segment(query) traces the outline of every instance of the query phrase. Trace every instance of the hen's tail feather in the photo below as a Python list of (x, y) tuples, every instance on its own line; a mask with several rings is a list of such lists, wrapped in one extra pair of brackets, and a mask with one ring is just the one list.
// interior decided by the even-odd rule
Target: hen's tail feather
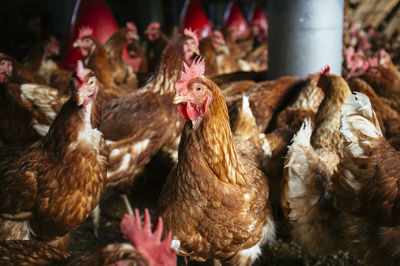
[(372, 140), (383, 138), (383, 135), (379, 125), (379, 122), (368, 97), (362, 93), (356, 92), (346, 100), (342, 108), (341, 126), (340, 130), (346, 142), (350, 143), (347, 147), (355, 157), (363, 154), (363, 150), (360, 145), (363, 143), (369, 145)]
[(234, 122), (233, 120), (232, 130), (234, 134), (234, 135), (244, 137), (253, 137), (258, 136), (260, 132), (259, 131), (257, 126), (255, 117), (254, 116), (250, 107), (249, 97), (244, 94), (243, 93), (242, 101), (242, 105), (239, 109), (239, 113), (236, 120)]
[[(292, 233), (294, 239), (309, 252), (319, 254), (327, 254), (336, 249), (338, 241), (334, 237), (337, 233), (332, 225), (335, 222), (337, 214), (333, 207), (331, 198), (327, 197), (326, 188), (330, 175), (328, 169), (311, 146), (310, 141), (312, 130), (311, 121), (307, 118), (300, 129), (294, 137), (286, 155), (284, 180), (285, 184), (282, 193), (282, 203), (287, 209), (287, 216), (293, 226)], [(333, 239), (332, 243), (326, 244), (328, 239)]]

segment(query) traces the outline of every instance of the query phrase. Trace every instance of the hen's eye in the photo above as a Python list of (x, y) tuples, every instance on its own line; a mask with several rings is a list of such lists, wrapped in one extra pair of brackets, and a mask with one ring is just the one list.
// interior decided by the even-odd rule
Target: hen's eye
[(202, 87), (200, 86), (195, 86), (194, 90), (196, 93), (200, 93), (202, 91)]

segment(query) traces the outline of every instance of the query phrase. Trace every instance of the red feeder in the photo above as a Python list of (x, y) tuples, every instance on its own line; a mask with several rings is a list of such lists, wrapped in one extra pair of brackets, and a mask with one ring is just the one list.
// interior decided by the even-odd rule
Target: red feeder
[(224, 16), (224, 25), (225, 29), (231, 30), (236, 34), (237, 34), (236, 38), (247, 38), (249, 35), (249, 28), (246, 20), (242, 13), (238, 4), (237, 1), (231, 1), (228, 5), (225, 11)]
[(190, 28), (197, 33), (199, 39), (206, 37), (212, 33), (212, 29), (211, 24), (208, 19), (206, 15), (198, 1), (199, 0), (186, 0), (181, 12), (180, 23), (180, 30), (182, 33), (185, 28)]
[(70, 28), (66, 46), (64, 47), (63, 60), (59, 63), (60, 67), (71, 70), (75, 70), (76, 61), (82, 59), (82, 57), (77, 49), (72, 47), (73, 43), (77, 38), (79, 34), (79, 29), (83, 26), (90, 26), (93, 30), (93, 35), (97, 38), (104, 44), (107, 40), (118, 28), (118, 26), (112, 14), (104, 0), (77, 0), (71, 20)]
[(257, 25), (262, 29), (263, 29), (266, 34), (268, 27), (268, 21), (266, 16), (257, 2), (252, 6), (252, 8), (249, 14), (248, 20), (251, 25)]

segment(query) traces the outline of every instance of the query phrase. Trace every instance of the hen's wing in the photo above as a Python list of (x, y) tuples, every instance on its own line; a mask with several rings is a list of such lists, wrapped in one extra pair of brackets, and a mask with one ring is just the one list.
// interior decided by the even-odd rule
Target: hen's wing
[(21, 146), (17, 145), (7, 146), (2, 146), (0, 149), (0, 214), (5, 218), (12, 218), (25, 219), (31, 217), (34, 204), (37, 193), (37, 172), (31, 169), (32, 157), (41, 157), (35, 152), (37, 143), (30, 146)]
[[(296, 77), (287, 76), (275, 80), (271, 82), (271, 81), (262, 82), (247, 91), (246, 94), (249, 95), (251, 109), (256, 119), (258, 127), (260, 132), (264, 132), (268, 126), (271, 120), (274, 113), (280, 105), (284, 102), (285, 98), (292, 90), (296, 88), (296, 84), (300, 83), (300, 79)], [(230, 107), (230, 115), (231, 119), (236, 119), (237, 111), (238, 108), (241, 104), (241, 99), (234, 104)]]
[(64, 95), (59, 97), (58, 90), (44, 85), (32, 83), (26, 83), (21, 85), (20, 89), (21, 93), (21, 100), (34, 115), (33, 128), (42, 136), (46, 135), (50, 125), (54, 120), (56, 116), (60, 110), (63, 104), (67, 101), (69, 97)]
[(172, 100), (169, 96), (160, 96), (150, 92), (137, 91), (119, 99), (102, 103), (102, 121), (100, 125), (100, 129), (106, 138), (110, 153), (108, 175), (108, 180), (118, 179), (139, 171), (145, 164), (169, 139), (174, 131), (176, 126), (176, 122), (171, 120), (171, 116), (177, 115), (172, 112), (170, 106), (175, 110)]

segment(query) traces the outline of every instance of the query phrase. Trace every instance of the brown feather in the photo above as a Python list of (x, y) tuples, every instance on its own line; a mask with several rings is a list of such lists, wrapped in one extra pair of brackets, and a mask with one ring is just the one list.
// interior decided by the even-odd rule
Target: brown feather
[[(96, 133), (100, 118), (99, 108), (95, 100), (90, 109), (77, 106), (72, 97), (62, 108), (45, 137), (30, 145), (3, 146), (0, 150), (0, 179), (2, 184), (1, 189), (1, 217), (7, 219), (12, 215), (16, 218), (25, 212), (31, 215), (20, 218), (29, 222), (31, 234), (30, 238), (35, 237), (42, 240), (51, 240), (58, 237), (63, 236), (75, 228), (84, 221), (97, 204), (105, 187), (106, 177), (107, 154), (105, 147), (105, 142), (100, 133)], [(91, 112), (90, 121), (85, 121), (86, 112)], [(18, 236), (9, 235), (7, 239), (18, 239)], [(94, 128), (88, 134), (87, 127)]]
[[(212, 90), (212, 100), (197, 129), (192, 128), (191, 124), (187, 122), (183, 131), (179, 148), (179, 156), (177, 168), (169, 175), (160, 195), (158, 208), (164, 222), (166, 232), (171, 231), (175, 239), (180, 240), (180, 248), (177, 253), (200, 261), (209, 258), (221, 258), (225, 263), (249, 265), (252, 260), (239, 252), (244, 249), (263, 244), (262, 237), (273, 238), (272, 214), (268, 200), (268, 180), (260, 169), (260, 159), (255, 149), (255, 143), (249, 140), (245, 140), (239, 135), (233, 136), (230, 127), (227, 107), (221, 91), (213, 82), (204, 77), (199, 81)], [(270, 230), (263, 236), (262, 232), (266, 225)]]

